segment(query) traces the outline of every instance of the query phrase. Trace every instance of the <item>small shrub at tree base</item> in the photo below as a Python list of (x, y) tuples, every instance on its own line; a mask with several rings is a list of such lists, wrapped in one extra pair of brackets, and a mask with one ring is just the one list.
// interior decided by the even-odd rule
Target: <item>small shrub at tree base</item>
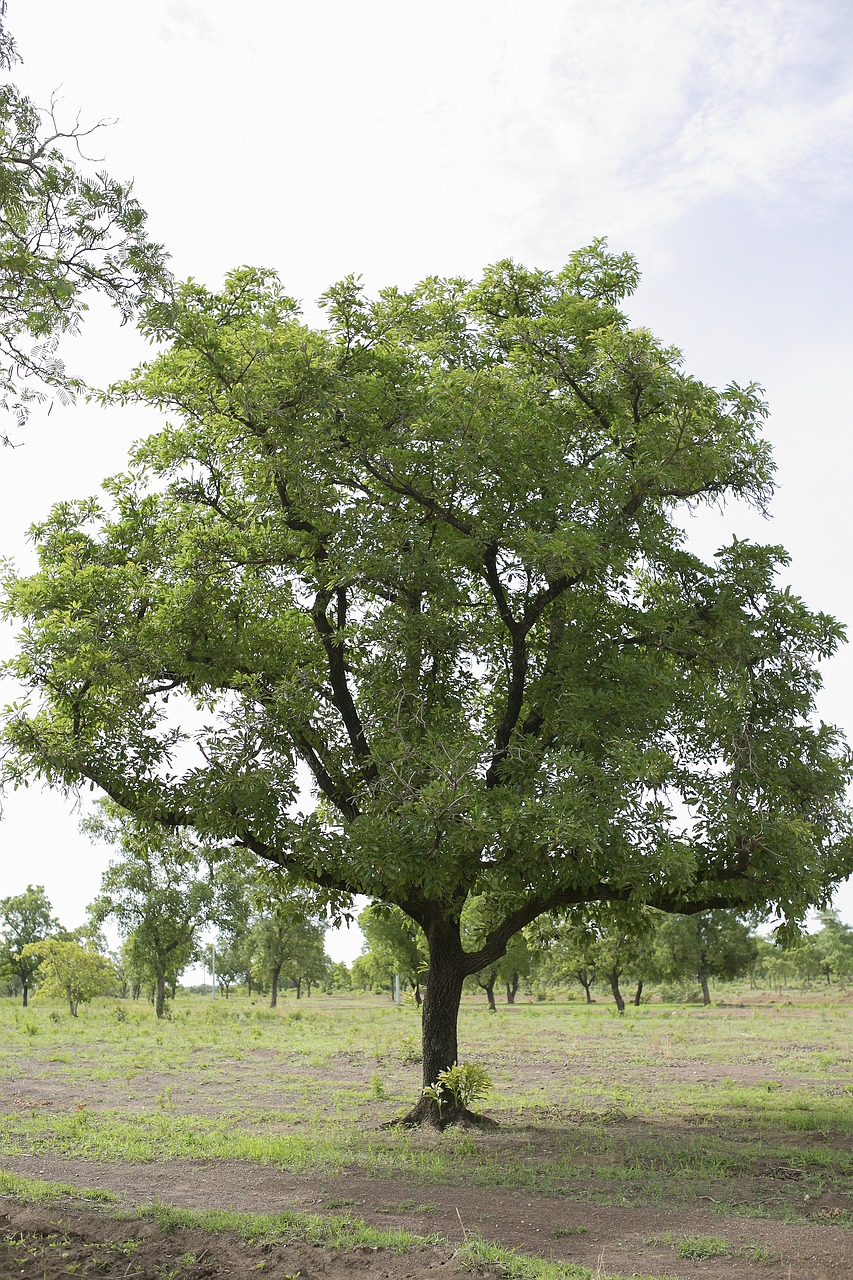
[(493, 1087), (492, 1080), (485, 1068), (478, 1064), (466, 1061), (441, 1071), (433, 1084), (424, 1087), (423, 1095), (436, 1101), (440, 1110), (451, 1101), (457, 1106), (469, 1110), (474, 1103), (486, 1097)]

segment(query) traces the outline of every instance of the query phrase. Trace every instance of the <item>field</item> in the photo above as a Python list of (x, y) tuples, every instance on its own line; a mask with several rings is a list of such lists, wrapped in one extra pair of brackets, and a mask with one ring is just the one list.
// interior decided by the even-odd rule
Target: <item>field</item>
[(847, 1280), (853, 1273), (853, 999), (836, 991), (777, 995), (739, 991), (713, 1007), (650, 1004), (617, 1017), (608, 1002), (520, 1003), (489, 1016), (483, 1000), (466, 1002), (460, 1023), (463, 1055), (487, 1067), (495, 1086), (483, 1109), (500, 1127), (436, 1133), (380, 1128), (411, 1105), (419, 1085), (417, 1010), (375, 997), (288, 998), (274, 1011), (248, 1000), (179, 996), (169, 1021), (156, 1023), (149, 1005), (98, 1001), (72, 1020), (59, 1004), (0, 1001), (0, 1213), (6, 1241), (0, 1247), (0, 1276), (98, 1275), (185, 1280), (274, 1276), (454, 1277), (474, 1271), (507, 1277), (579, 1280), (613, 1276)]

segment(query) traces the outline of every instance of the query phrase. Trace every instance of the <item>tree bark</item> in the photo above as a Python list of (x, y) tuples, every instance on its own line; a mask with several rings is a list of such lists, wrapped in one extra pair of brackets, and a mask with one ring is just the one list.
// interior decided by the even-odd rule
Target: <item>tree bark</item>
[(294, 978), (294, 984), (296, 992), (296, 998), (298, 1001), (301, 997), (301, 988), (302, 978)]
[(157, 976), (155, 992), (155, 1013), (158, 1020), (164, 1016), (165, 1002), (165, 974), (162, 972), (158, 972)]
[(485, 991), (488, 1000), (489, 1008), (492, 1013), (496, 1013), (496, 1003), (494, 993), (494, 988), (497, 975), (493, 974), (485, 983), (478, 981), (478, 985)]
[(625, 1002), (623, 997), (619, 988), (619, 974), (613, 970), (608, 976), (610, 987), (620, 1015), (624, 1014), (625, 1008)]
[(273, 1008), (277, 1007), (278, 988), (278, 984), (281, 967), (281, 964), (273, 969), (271, 977), (271, 988), (270, 1007)]
[(640, 1007), (644, 984), (643, 979), (639, 979), (637, 985), (636, 991), (633, 1003), (636, 1007)]
[(591, 995), (591, 987), (594, 979), (590, 978), (586, 969), (580, 969), (576, 975), (585, 992), (586, 1000), (587, 1005), (593, 1002)]
[(506, 984), (506, 999), (508, 1004), (514, 1004), (520, 980), (520, 975), (516, 972), (512, 974), (511, 978)]
[(23, 1006), (24, 1008), (28, 1007), (28, 985), (25, 980), (22, 985), (23, 985)]
[[(453, 1066), (458, 1059), (457, 1021), (464, 979), (466, 975), (458, 921), (440, 918), (427, 920), (423, 925), (429, 948), (429, 966), (423, 1003), (422, 1027), (423, 1067), (422, 1079), (424, 1087), (435, 1084), (441, 1071)], [(436, 1100), (422, 1095), (411, 1111), (395, 1123), (410, 1127), (423, 1125), (442, 1129), (457, 1119), (468, 1118), (463, 1108), (456, 1107), (449, 1098), (440, 1105)]]
[(706, 958), (704, 952), (700, 956), (700, 963), (697, 976), (699, 981), (702, 992), (704, 1006), (709, 1006), (711, 1003), (711, 999), (708, 985), (706, 965)]

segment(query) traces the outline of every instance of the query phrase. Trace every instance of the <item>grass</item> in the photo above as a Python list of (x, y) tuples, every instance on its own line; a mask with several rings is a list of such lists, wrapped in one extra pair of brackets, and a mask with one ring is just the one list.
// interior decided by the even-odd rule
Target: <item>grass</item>
[(0, 1152), (136, 1162), (234, 1159), (342, 1181), (341, 1205), (347, 1204), (345, 1177), (351, 1172), (394, 1181), (392, 1190), (377, 1184), (377, 1195), (390, 1209), (429, 1204), (429, 1187), (468, 1186), (562, 1196), (577, 1204), (624, 1206), (705, 1205), (720, 1215), (851, 1226), (853, 1191), (853, 1093), (850, 1082), (853, 1004), (819, 994), (792, 1004), (711, 1008), (652, 1004), (613, 1018), (608, 1003), (522, 1003), (491, 1016), (479, 1002), (464, 1004), (459, 1039), (465, 1056), (485, 1066), (496, 1084), (486, 1108), (502, 1125), (496, 1133), (412, 1134), (378, 1125), (411, 1105), (419, 1088), (418, 1012), (371, 997), (285, 1001), (276, 1012), (243, 998), (178, 997), (170, 1021), (156, 1022), (148, 1005), (103, 1000), (82, 1008), (76, 1021), (48, 1002), (23, 1010), (9, 999), (0, 1004)]
[[(71, 1187), (67, 1184), (35, 1180), (0, 1174), (0, 1194), (12, 1196), (20, 1202), (53, 1206), (71, 1198), (79, 1202), (111, 1204), (111, 1216), (122, 1221), (151, 1221), (167, 1236), (180, 1229), (193, 1229), (213, 1234), (230, 1234), (248, 1245), (278, 1245), (305, 1244), (340, 1251), (366, 1248), (401, 1254), (414, 1248), (449, 1244), (442, 1237), (395, 1230), (378, 1230), (347, 1214), (319, 1215), (290, 1212), (274, 1214), (254, 1214), (220, 1210), (188, 1210), (154, 1201), (133, 1211), (123, 1211), (114, 1206), (115, 1198), (99, 1192)], [(455, 1254), (462, 1267), (476, 1273), (488, 1269), (509, 1280), (620, 1280), (582, 1266), (553, 1262), (487, 1242), (470, 1233)], [(47, 1239), (23, 1232), (15, 1233), (10, 1242), (37, 1257), (37, 1251), (62, 1245), (68, 1239), (58, 1231)], [(116, 1244), (88, 1246), (95, 1251), (106, 1248), (132, 1256), (139, 1242), (130, 1240)], [(195, 1255), (182, 1254), (181, 1262), (190, 1267), (196, 1260)]]

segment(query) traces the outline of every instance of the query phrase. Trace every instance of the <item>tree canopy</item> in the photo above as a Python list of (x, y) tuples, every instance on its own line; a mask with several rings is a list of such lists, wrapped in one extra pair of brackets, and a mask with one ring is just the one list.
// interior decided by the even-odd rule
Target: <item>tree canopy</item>
[[(852, 761), (839, 732), (814, 718), (819, 663), (843, 638), (835, 619), (809, 610), (779, 579), (786, 552), (733, 539), (706, 564), (686, 547), (684, 509), (735, 497), (765, 506), (774, 476), (759, 389), (732, 385), (719, 392), (684, 372), (680, 354), (629, 323), (619, 307), (639, 279), (634, 259), (596, 241), (554, 274), (500, 261), (476, 281), (430, 278), (407, 293), (390, 287), (372, 301), (352, 278), (325, 294), (326, 327), (308, 327), (273, 273), (241, 268), (216, 293), (192, 281), (146, 311), (146, 329), (162, 351), (118, 391), (168, 415), (168, 424), (135, 447), (128, 472), (105, 483), (106, 499), (60, 504), (35, 530), (41, 570), (7, 582), (6, 613), (26, 622), (13, 672), (31, 694), (6, 720), (6, 777), (14, 784), (35, 773), (64, 788), (89, 780), (143, 819), (234, 841), (344, 903), (355, 892), (398, 906), (424, 929), (431, 957), (424, 1018), (424, 1083), (457, 1060), (456, 1016), (463, 980), (500, 957), (513, 934), (546, 911), (586, 903), (641, 903), (668, 911), (757, 908), (795, 922), (853, 868), (846, 788)], [(473, 952), (463, 948), (459, 922), (467, 898), (486, 893), (496, 922)], [(313, 797), (300, 793), (300, 767), (312, 778)]]

